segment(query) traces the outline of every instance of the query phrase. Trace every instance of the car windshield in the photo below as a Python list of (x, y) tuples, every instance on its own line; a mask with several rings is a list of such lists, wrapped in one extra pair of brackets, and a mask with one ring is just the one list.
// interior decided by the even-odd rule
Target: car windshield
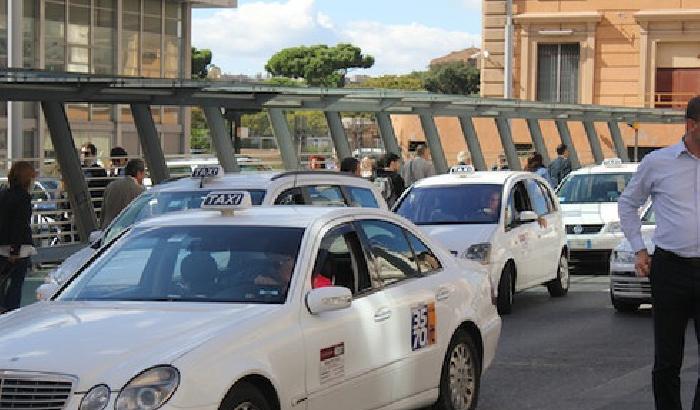
[(461, 185), (426, 187), (413, 188), (402, 200), (396, 208), (396, 212), (400, 215), (419, 225), (450, 224), (494, 224), (498, 223), (500, 215), (502, 186), (495, 184), (467, 184)]
[(558, 191), (559, 200), (561, 204), (578, 203), (611, 203), (616, 202), (633, 176), (633, 173), (609, 173), (569, 175), (562, 183)]
[[(198, 190), (196, 191), (164, 192), (146, 192), (135, 199), (110, 225), (107, 229), (104, 236), (104, 243), (108, 243), (127, 228), (139, 221), (155, 216), (171, 212), (200, 208), (202, 200), (211, 190)], [(252, 205), (261, 205), (265, 195), (265, 190), (247, 190), (251, 195)]]
[(300, 228), (248, 226), (177, 226), (175, 227), (139, 228), (127, 233), (93, 263), (85, 268), (61, 294), (58, 299), (69, 301), (96, 301), (101, 300), (124, 301), (180, 301), (277, 304), (285, 302), (304, 231)]

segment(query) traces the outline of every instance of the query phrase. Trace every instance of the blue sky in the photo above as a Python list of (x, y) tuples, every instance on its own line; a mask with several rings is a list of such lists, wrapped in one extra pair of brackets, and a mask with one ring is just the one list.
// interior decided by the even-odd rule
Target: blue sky
[(215, 63), (226, 73), (254, 74), (264, 72), (264, 64), (271, 55), (282, 48), (305, 44), (335, 44), (339, 42), (351, 42), (376, 58), (373, 69), (353, 71), (354, 74), (400, 74), (425, 68), (431, 59), (452, 51), (479, 45), (481, 28), (480, 0), (434, 0), (430, 1), (406, 0), (239, 0), (239, 7), (235, 9), (197, 10), (193, 11), (193, 46), (212, 49)]

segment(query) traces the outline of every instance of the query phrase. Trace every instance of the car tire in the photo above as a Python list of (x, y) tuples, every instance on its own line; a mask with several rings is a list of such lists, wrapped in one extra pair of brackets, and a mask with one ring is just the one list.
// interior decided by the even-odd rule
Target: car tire
[(570, 274), (568, 260), (565, 253), (561, 254), (557, 270), (557, 277), (551, 281), (546, 284), (548, 291), (551, 297), (561, 297), (565, 296), (568, 292), (570, 283)]
[[(481, 369), (481, 358), (474, 340), (466, 331), (459, 329), (453, 336), (448, 347), (442, 368), (438, 400), (433, 407), (434, 410), (474, 410), (477, 406), (480, 387)], [(453, 396), (457, 392), (462, 394), (458, 397)]]
[(233, 387), (226, 396), (219, 408), (219, 410), (272, 410), (272, 408), (262, 393), (252, 384), (245, 382), (240, 382)]
[(617, 312), (622, 313), (632, 313), (637, 312), (641, 304), (637, 302), (625, 301), (620, 300), (615, 298), (611, 291), (611, 301), (614, 308)]
[(510, 314), (512, 311), (514, 287), (513, 285), (514, 277), (514, 265), (508, 262), (502, 271), (498, 286), (498, 294), (496, 300), (496, 305), (498, 313), (502, 315)]

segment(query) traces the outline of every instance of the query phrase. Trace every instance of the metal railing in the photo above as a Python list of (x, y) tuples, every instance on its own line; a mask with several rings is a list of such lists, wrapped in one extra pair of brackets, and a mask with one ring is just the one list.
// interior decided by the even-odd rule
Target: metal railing
[(660, 108), (683, 109), (685, 108), (689, 100), (698, 95), (698, 92), (658, 92), (654, 93), (652, 102), (654, 108)]

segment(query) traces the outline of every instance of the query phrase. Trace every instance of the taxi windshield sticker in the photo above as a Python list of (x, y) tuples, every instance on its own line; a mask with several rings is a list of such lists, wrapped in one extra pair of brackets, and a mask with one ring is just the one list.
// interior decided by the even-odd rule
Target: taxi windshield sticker
[(411, 338), (412, 350), (415, 351), (436, 344), (436, 318), (435, 303), (433, 302), (412, 307), (411, 322)]
[(335, 345), (320, 349), (320, 362), (319, 373), (320, 383), (324, 384), (344, 377), (344, 358), (345, 350), (344, 343), (340, 343)]

